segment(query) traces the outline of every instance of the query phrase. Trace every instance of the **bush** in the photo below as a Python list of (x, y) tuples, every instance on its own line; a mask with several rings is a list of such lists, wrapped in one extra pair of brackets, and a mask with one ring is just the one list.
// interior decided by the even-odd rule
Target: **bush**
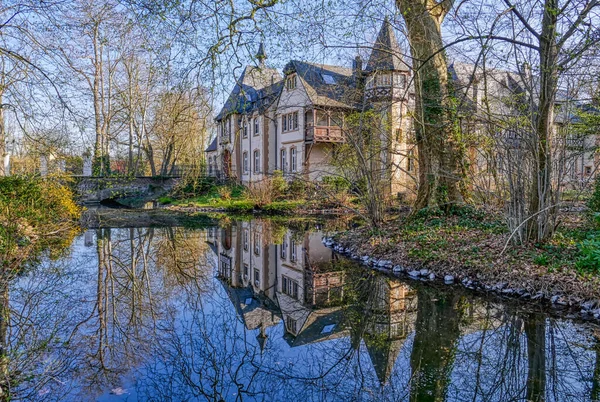
[(590, 198), (587, 203), (588, 208), (593, 212), (600, 212), (600, 175), (599, 175), (595, 178), (593, 191)]
[(218, 187), (218, 192), (219, 196), (221, 199), (226, 201), (231, 199), (232, 197), (232, 190), (229, 186)]
[(281, 200), (288, 190), (286, 181), (280, 171), (276, 171), (274, 175), (259, 182), (251, 183), (247, 189), (246, 194), (249, 199), (256, 203), (257, 207), (262, 207), (275, 201)]
[(210, 177), (203, 177), (186, 177), (181, 179), (174, 190), (173, 194), (183, 197), (193, 195), (199, 195), (207, 193), (211, 191), (214, 187), (216, 183), (214, 178)]
[(580, 256), (576, 262), (576, 267), (580, 272), (595, 273), (600, 273), (600, 238), (596, 237), (592, 237), (588, 239), (581, 242), (578, 246)]
[(325, 176), (322, 180), (323, 185), (327, 187), (331, 190), (337, 193), (344, 192), (348, 192), (351, 187), (351, 183), (345, 178), (337, 176)]
[(73, 195), (69, 188), (52, 179), (43, 180), (39, 178), (29, 177), (0, 177), (0, 267), (14, 267), (18, 261), (23, 261), (29, 252), (37, 251), (53, 245), (63, 246), (70, 243), (70, 237), (65, 230), (74, 226), (72, 222), (79, 217), (80, 210), (73, 200)]

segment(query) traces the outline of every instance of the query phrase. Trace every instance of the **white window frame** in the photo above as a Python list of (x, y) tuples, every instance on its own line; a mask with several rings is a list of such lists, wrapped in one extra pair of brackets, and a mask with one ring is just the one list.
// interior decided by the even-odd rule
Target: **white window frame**
[(259, 233), (255, 232), (254, 235), (253, 244), (254, 242), (254, 254), (258, 256), (260, 255), (260, 237)]
[(287, 243), (284, 238), (284, 240), (281, 245), (280, 254), (280, 258), (283, 260), (287, 260)]
[(282, 293), (287, 295), (297, 300), (299, 299), (299, 294), (300, 294), (298, 282), (284, 275), (282, 275), (282, 290), (281, 288)]
[(280, 151), (280, 167), (282, 172), (286, 172), (287, 164), (287, 160), (286, 149), (284, 148), (283, 147)]
[(254, 162), (253, 169), (254, 173), (260, 173), (261, 169), (260, 168), (261, 163), (260, 162), (260, 151), (257, 149), (253, 151), (253, 164)]
[(244, 150), (243, 155), (243, 164), (242, 162), (243, 168), (243, 173), (248, 175), (249, 169), (248, 152)]
[(296, 262), (297, 260), (296, 245), (295, 241), (291, 238), (290, 239), (290, 261), (292, 262)]
[(290, 152), (290, 171), (292, 172), (296, 172), (297, 170), (297, 151), (296, 147), (291, 147)]
[(254, 136), (258, 136), (259, 134), (259, 117), (255, 117), (254, 120)]
[(295, 89), (297, 85), (297, 81), (296, 74), (291, 74), (286, 80), (286, 88), (287, 90), (291, 90)]

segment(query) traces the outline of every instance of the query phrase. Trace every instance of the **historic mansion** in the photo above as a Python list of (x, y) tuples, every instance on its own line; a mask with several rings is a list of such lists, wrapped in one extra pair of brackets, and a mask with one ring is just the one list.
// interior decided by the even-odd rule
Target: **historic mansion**
[[(276, 69), (268, 68), (264, 62), (267, 57), (262, 43), (256, 56), (259, 65), (245, 68), (215, 120), (218, 132), (206, 150), (209, 175), (233, 179), (245, 185), (261, 181), (278, 170), (288, 177), (301, 177), (311, 181), (336, 174), (336, 167), (331, 162), (332, 151), (346, 140), (346, 120), (349, 113), (370, 110), (381, 113), (385, 120), (384, 133), (380, 133), (383, 149), (378, 163), (385, 167), (382, 173), (389, 184), (388, 191), (394, 194), (416, 186), (416, 168), (412, 122), (409, 113), (414, 107), (414, 91), (411, 67), (403, 59), (393, 27), (386, 18), (372, 47), (371, 53), (364, 66), (361, 57), (355, 57), (351, 68), (292, 60), (283, 68), (283, 77)], [(484, 97), (489, 101), (490, 93), (495, 95), (492, 112), (501, 115), (508, 113), (503, 100), (514, 94), (527, 91), (521, 74), (509, 71), (486, 69), (485, 74), (486, 91), (483, 90), (483, 73), (480, 68), (469, 64), (454, 62), (448, 67), (456, 88), (466, 101), (462, 103), (468, 117), (476, 119), (483, 109), (481, 105)], [(579, 181), (591, 173), (597, 161), (592, 150), (573, 156), (571, 169), (566, 174)], [(474, 148), (470, 154), (472, 173), (482, 180), (486, 178), (489, 161), (480, 160), (481, 156)]]

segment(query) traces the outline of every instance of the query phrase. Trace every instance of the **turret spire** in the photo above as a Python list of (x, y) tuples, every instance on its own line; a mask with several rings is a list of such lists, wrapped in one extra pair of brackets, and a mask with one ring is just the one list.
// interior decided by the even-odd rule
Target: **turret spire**
[(408, 65), (403, 61), (400, 49), (392, 26), (387, 16), (386, 16), (373, 47), (373, 49), (367, 64), (365, 70), (369, 72), (380, 71), (408, 71)]
[(266, 52), (265, 54), (264, 45), (262, 41), (259, 45), (259, 48), (257, 53), (255, 57), (259, 62), (262, 65), (264, 65), (264, 62), (267, 57)]

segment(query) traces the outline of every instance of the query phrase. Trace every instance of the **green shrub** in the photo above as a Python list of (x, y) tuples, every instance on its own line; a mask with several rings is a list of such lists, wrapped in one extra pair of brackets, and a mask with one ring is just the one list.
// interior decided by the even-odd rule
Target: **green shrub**
[(181, 179), (174, 190), (173, 194), (182, 197), (193, 195), (200, 195), (208, 193), (214, 188), (216, 184), (214, 178), (210, 177), (186, 177)]
[(0, 177), (0, 267), (14, 268), (30, 254), (54, 245), (57, 250), (69, 244), (76, 231), (74, 222), (79, 216), (80, 210), (73, 200), (73, 195), (70, 189), (56, 180), (50, 178), (44, 180), (34, 177), (18, 177)]
[(288, 189), (288, 184), (283, 176), (283, 172), (279, 170), (275, 170), (273, 174), (272, 178), (270, 179), (271, 183), (270, 185), (272, 190), (272, 199), (277, 200), (281, 199), (286, 193)]
[(600, 238), (594, 236), (590, 238), (579, 243), (578, 248), (580, 255), (576, 263), (576, 267), (580, 272), (595, 273), (600, 273)]
[(600, 175), (599, 175), (595, 178), (593, 191), (587, 203), (587, 205), (590, 210), (591, 211), (596, 213), (600, 212)]
[(336, 192), (346, 192), (350, 190), (351, 184), (346, 178), (337, 176), (325, 176), (322, 180), (323, 185), (327, 186), (332, 190)]
[(171, 197), (167, 196), (163, 196), (158, 198), (158, 202), (165, 205), (171, 204), (173, 201), (173, 199)]

